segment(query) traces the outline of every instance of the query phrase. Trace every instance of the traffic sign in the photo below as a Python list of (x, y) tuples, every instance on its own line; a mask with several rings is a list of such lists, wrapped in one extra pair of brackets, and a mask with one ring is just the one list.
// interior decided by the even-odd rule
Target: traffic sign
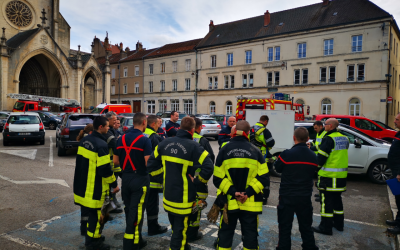
[(392, 103), (393, 99), (390, 95), (388, 98), (387, 96), (387, 103)]

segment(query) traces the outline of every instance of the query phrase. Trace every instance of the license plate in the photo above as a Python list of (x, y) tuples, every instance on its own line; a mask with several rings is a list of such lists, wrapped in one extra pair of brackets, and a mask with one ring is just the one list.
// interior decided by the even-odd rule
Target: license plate
[(31, 135), (31, 133), (19, 133), (19, 135)]
[(214, 131), (210, 130), (212, 131), (208, 130), (208, 133), (214, 133)]

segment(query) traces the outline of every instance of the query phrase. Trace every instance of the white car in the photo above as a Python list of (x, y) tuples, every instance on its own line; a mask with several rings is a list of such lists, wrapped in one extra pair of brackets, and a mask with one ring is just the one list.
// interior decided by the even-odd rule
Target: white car
[(8, 146), (11, 141), (23, 141), (21, 142), (29, 141), (40, 142), (41, 146), (45, 144), (45, 130), (44, 125), (38, 113), (32, 112), (12, 112), (9, 116), (4, 126), (3, 135), (3, 145)]
[[(371, 137), (370, 136), (347, 125), (340, 124), (339, 129), (340, 133), (341, 133), (349, 138), (350, 146), (348, 151), (349, 159), (348, 173), (353, 174), (367, 174), (372, 182), (380, 184), (385, 184), (387, 179), (390, 179), (392, 174), (387, 164), (387, 156), (391, 145), (385, 141)], [(309, 131), (310, 139), (315, 139), (316, 133), (313, 127), (313, 123), (295, 123), (295, 128), (304, 127)], [(277, 148), (273, 148), (270, 152), (275, 156), (280, 154), (285, 149)], [(275, 171), (274, 167), (270, 165), (271, 172), (279, 177), (280, 174)]]
[(218, 139), (218, 134), (220, 133), (221, 129), (221, 125), (213, 118), (207, 118), (202, 117), (198, 118), (201, 119), (203, 124), (203, 127), (200, 133), (200, 135), (207, 137), (214, 137), (217, 141)]

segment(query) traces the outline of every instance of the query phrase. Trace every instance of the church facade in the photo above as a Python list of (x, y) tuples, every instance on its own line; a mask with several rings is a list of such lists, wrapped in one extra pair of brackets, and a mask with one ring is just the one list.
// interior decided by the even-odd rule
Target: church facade
[(91, 107), (103, 102), (110, 102), (110, 72), (108, 58), (104, 65), (99, 65), (94, 56), (94, 50), (90, 53), (84, 53), (79, 50), (70, 50), (70, 26), (59, 11), (59, 0), (3, 0), (0, 5), (1, 11), (0, 25), (2, 32), (0, 43), (0, 110), (12, 110), (15, 100), (7, 98), (7, 94), (12, 93), (28, 94), (75, 99), (81, 103), (83, 110), (87, 110)]

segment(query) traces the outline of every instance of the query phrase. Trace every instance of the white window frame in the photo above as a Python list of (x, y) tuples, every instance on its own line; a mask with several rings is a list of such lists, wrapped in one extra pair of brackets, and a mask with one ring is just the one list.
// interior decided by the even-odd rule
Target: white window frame
[[(361, 103), (359, 98), (352, 98), (349, 102), (349, 115), (355, 116), (359, 116), (360, 116), (361, 110)], [(354, 100), (357, 99), (358, 101), (358, 103), (351, 103), (352, 100)], [(357, 114), (357, 106), (358, 108), (358, 115)]]
[[(355, 64), (351, 64), (347, 65), (347, 82), (355, 82), (357, 77), (356, 78), (357, 71), (356, 73), (357, 65)], [(350, 67), (353, 67), (353, 75), (351, 78), (350, 75)], [(351, 79), (352, 77), (352, 81)]]
[[(336, 81), (336, 72), (337, 74), (336, 70), (336, 66), (329, 66), (328, 69), (329, 67), (329, 72), (328, 77), (329, 75), (328, 83), (335, 83)], [(334, 78), (331, 78), (332, 69), (334, 69)]]
[(211, 55), (211, 68), (216, 68), (217, 63), (216, 62), (216, 55)]
[(115, 95), (115, 85), (112, 85), (111, 88), (111, 95)]
[(155, 100), (147, 100), (147, 113), (150, 114), (155, 114)]
[(213, 101), (211, 101), (210, 104), (210, 110), (209, 108), (210, 114), (215, 114), (216, 108), (215, 102)]
[[(328, 98), (326, 98), (322, 100), (321, 103), (321, 114), (332, 114), (332, 101)], [(328, 100), (331, 102), (328, 104), (324, 104), (324, 102), (323, 104), (324, 100)]]
[(233, 111), (233, 109), (232, 111), (233, 106), (231, 101), (227, 101), (225, 105), (226, 107), (225, 106), (225, 111), (226, 115), (232, 115)]
[(151, 80), (149, 83), (149, 93), (153, 93), (153, 92), (154, 88), (153, 90), (154, 85), (153, 87), (153, 83)]
[(178, 62), (177, 61), (173, 61), (172, 64), (173, 72), (177, 72)]
[[(324, 83), (325, 84), (329, 82), (328, 75), (329, 77), (328, 67), (320, 67), (320, 75), (319, 79), (320, 83)], [(322, 69), (325, 69), (325, 80), (323, 80), (322, 75)]]
[(153, 75), (154, 71), (154, 64), (149, 64), (149, 74), (152, 75)]
[(165, 92), (165, 80), (161, 80), (160, 83), (160, 90), (161, 92)]
[(170, 100), (171, 104), (171, 111), (179, 111), (179, 99), (172, 99)]
[(281, 55), (281, 48), (280, 50), (281, 47), (280, 46), (276, 46), (275, 49), (275, 61), (280, 61)]
[(228, 53), (227, 56), (227, 66), (233, 66), (233, 53)]
[(172, 91), (177, 91), (177, 80), (172, 80)]
[(190, 91), (191, 85), (190, 87), (191, 83), (191, 79), (190, 78), (186, 78), (185, 81), (185, 91)]
[(127, 94), (128, 92), (128, 85), (126, 82), (123, 86), (123, 94)]
[(235, 76), (234, 75), (230, 75), (230, 88), (233, 89), (234, 89), (235, 81)]
[(193, 112), (193, 100), (191, 99), (188, 99), (184, 100), (184, 111), (186, 114), (191, 115)]
[(274, 74), (274, 72), (267, 72), (267, 86), (273, 86), (274, 82), (273, 80)]
[(334, 45), (334, 39), (327, 39), (325, 40), (324, 41), (324, 54), (323, 52), (324, 56), (326, 56), (333, 55)]
[(229, 77), (230, 76), (226, 75), (224, 77), (224, 89), (229, 89)]
[(245, 52), (245, 64), (252, 64), (252, 50), (248, 50), (246, 51)]
[(299, 43), (298, 46), (298, 58), (306, 58), (307, 56), (307, 43)]
[(275, 86), (279, 86), (280, 78), (280, 71), (275, 71), (273, 75), (274, 79), (274, 84)]
[(135, 83), (135, 92), (136, 94), (140, 92), (140, 87), (139, 83)]
[(140, 70), (139, 66), (135, 66), (135, 76), (139, 76), (140, 74)]
[(186, 71), (190, 71), (191, 69), (191, 59), (186, 59), (185, 62)]
[[(351, 52), (355, 53), (362, 52), (363, 42), (363, 35), (355, 35), (351, 37)], [(361, 42), (361, 46), (359, 45)]]
[(162, 113), (166, 112), (167, 108), (167, 100), (159, 100), (159, 112), (163, 112)]
[(213, 78), (214, 84), (214, 89), (218, 89), (218, 76), (214, 76)]
[[(357, 64), (357, 82), (364, 82), (365, 80), (365, 72), (366, 74), (365, 68), (365, 64), (363, 63), (359, 64)], [(360, 76), (360, 66), (363, 66), (363, 76)], [(396, 76), (394, 76), (395, 80), (397, 79)], [(364, 79), (359, 79), (362, 77)]]
[(128, 77), (128, 69), (126, 66), (124, 69), (124, 77)]
[(253, 88), (254, 86), (254, 75), (253, 73), (249, 73), (248, 76), (248, 86), (249, 88)]
[(242, 74), (242, 88), (248, 88), (248, 78), (247, 74)]
[(213, 89), (213, 77), (208, 77), (208, 89), (211, 90)]

